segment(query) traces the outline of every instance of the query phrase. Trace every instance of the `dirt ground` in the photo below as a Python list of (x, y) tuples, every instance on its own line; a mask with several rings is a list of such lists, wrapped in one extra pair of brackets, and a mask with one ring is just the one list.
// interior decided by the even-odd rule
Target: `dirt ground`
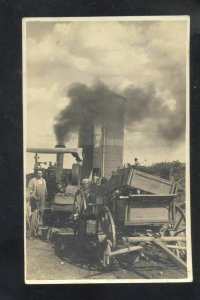
[[(132, 263), (129, 259), (128, 261), (123, 257), (115, 261), (110, 270), (102, 270), (96, 260), (96, 248), (90, 245), (83, 249), (80, 248), (75, 241), (73, 235), (71, 233), (67, 236), (56, 238), (50, 241), (46, 241), (39, 239), (26, 239), (26, 280), (57, 280), (92, 279), (103, 279), (107, 280), (112, 279), (166, 279), (185, 278), (187, 274), (185, 271), (179, 268), (171, 262), (160, 252), (152, 248), (149, 249), (143, 253), (138, 262)], [(65, 249), (60, 254), (60, 244)]]

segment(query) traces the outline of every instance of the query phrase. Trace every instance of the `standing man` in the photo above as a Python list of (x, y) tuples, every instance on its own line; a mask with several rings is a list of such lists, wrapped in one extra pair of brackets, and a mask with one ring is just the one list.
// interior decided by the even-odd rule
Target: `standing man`
[(30, 200), (31, 209), (32, 213), (35, 209), (38, 209), (40, 212), (42, 217), (44, 212), (45, 206), (45, 200), (47, 196), (47, 191), (45, 178), (44, 180), (43, 175), (43, 171), (40, 169), (39, 168), (36, 172), (36, 177), (32, 178), (29, 182)]

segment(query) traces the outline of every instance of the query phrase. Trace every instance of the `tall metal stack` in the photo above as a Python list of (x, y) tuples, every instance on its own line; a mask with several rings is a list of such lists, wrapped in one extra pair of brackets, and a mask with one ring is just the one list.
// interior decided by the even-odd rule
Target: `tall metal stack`
[(123, 155), (124, 133), (124, 122), (125, 98), (113, 92), (110, 92), (109, 99), (108, 107), (105, 107), (105, 113), (104, 113), (93, 120), (87, 120), (86, 123), (82, 124), (79, 129), (79, 135), (78, 146), (83, 148), (83, 155), (82, 178), (88, 178), (92, 175), (103, 176), (109, 179), (113, 171), (115, 171), (118, 167), (122, 167), (123, 163)]

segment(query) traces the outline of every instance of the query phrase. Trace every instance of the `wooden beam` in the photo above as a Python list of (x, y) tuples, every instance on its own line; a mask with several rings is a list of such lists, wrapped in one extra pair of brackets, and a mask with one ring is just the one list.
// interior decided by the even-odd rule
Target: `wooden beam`
[(139, 246), (133, 246), (131, 247), (125, 248), (118, 250), (110, 252), (109, 255), (110, 256), (118, 255), (127, 253), (135, 251), (138, 251), (143, 249), (143, 247)]
[(167, 245), (166, 244), (167, 248), (174, 249), (186, 250), (186, 247), (177, 245)]
[(175, 264), (184, 269), (187, 270), (187, 265), (184, 261), (174, 254), (168, 249), (166, 245), (165, 245), (161, 242), (155, 240), (153, 241), (152, 242), (152, 243), (166, 254)]
[(178, 241), (186, 241), (186, 238), (184, 237), (177, 236), (161, 237), (157, 238), (145, 236), (140, 236), (138, 237), (123, 237), (123, 240), (127, 242), (146, 242), (161, 241), (165, 242)]
[(175, 232), (175, 236), (179, 235), (178, 234), (186, 231), (186, 228), (183, 228)]

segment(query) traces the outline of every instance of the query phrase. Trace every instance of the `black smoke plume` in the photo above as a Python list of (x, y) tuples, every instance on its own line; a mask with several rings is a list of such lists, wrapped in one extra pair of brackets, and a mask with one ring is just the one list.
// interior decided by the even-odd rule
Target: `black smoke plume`
[[(125, 126), (128, 131), (134, 131), (134, 123), (139, 122), (142, 124), (148, 119), (154, 123), (158, 136), (169, 142), (173, 142), (179, 140), (183, 135), (185, 127), (185, 103), (184, 98), (184, 93), (179, 93), (179, 102), (174, 110), (170, 110), (165, 104), (164, 100), (160, 97), (158, 97), (154, 86), (150, 85), (144, 90), (131, 85), (120, 93), (127, 99), (125, 106)], [(55, 119), (54, 129), (58, 143), (62, 144), (68, 141), (72, 133), (77, 132), (79, 126), (90, 124), (95, 118), (101, 119), (112, 118), (113, 123), (117, 122), (118, 117), (116, 113), (114, 113), (115, 109), (112, 99), (115, 99), (116, 94), (109, 89), (104, 83), (99, 82), (90, 87), (79, 83), (71, 85), (68, 91), (68, 96), (70, 99), (70, 103), (59, 114)]]
[(85, 85), (80, 83), (72, 84), (68, 91), (68, 97), (70, 98), (70, 102), (68, 106), (59, 113), (55, 120), (54, 130), (59, 144), (62, 144), (67, 141), (72, 133), (77, 132), (78, 126), (82, 126), (83, 123), (86, 127), (95, 119), (101, 120), (114, 116), (113, 122), (117, 121), (117, 115), (113, 113), (113, 102), (109, 101), (113, 97), (114, 93), (107, 88), (101, 81), (91, 87)]
[(127, 99), (125, 119), (125, 123), (128, 130), (134, 130), (133, 123), (137, 122), (141, 122), (141, 126), (145, 120), (151, 120), (152, 126), (156, 131), (155, 133), (158, 138), (162, 138), (164, 140), (169, 144), (170, 143), (178, 142), (183, 137), (185, 130), (185, 101), (184, 86), (182, 90), (174, 92), (174, 97), (176, 100), (176, 106), (172, 109), (168, 106), (162, 97), (157, 96), (156, 90), (153, 85), (150, 85), (143, 90), (140, 88), (136, 88), (133, 86), (129, 86), (123, 93)]

